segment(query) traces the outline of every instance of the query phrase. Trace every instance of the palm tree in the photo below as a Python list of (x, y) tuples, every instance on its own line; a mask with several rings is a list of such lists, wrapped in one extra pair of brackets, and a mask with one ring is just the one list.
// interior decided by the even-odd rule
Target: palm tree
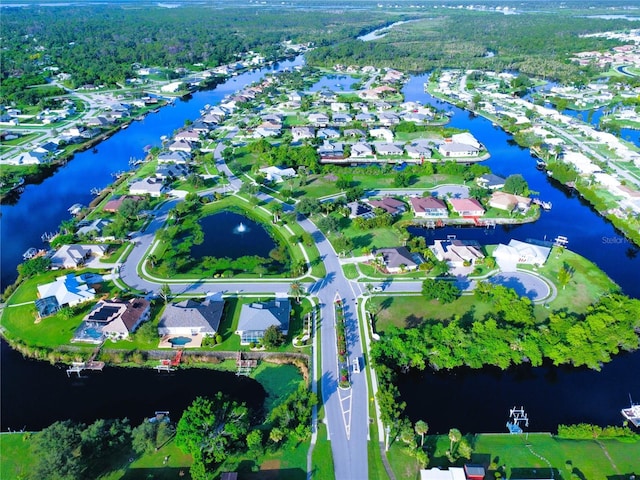
[(290, 286), (289, 293), (296, 298), (296, 301), (299, 302), (300, 296), (304, 293), (303, 291), (304, 289), (302, 283), (296, 280), (290, 284)]
[(462, 436), (460, 430), (459, 430), (455, 428), (451, 428), (449, 432), (448, 436), (450, 440), (450, 447), (449, 451), (452, 455), (454, 445), (458, 443), (461, 440)]
[(169, 285), (169, 284), (164, 283), (161, 287), (160, 292), (161, 297), (164, 299), (166, 305), (167, 302), (168, 304), (168, 300), (171, 294), (171, 289)]
[(424, 421), (422, 420), (418, 420), (415, 425), (414, 428), (416, 433), (421, 436), (421, 447), (423, 446), (424, 442), (424, 435), (428, 432), (429, 428), (428, 424)]
[(151, 254), (147, 256), (147, 260), (150, 264), (151, 268), (154, 268), (156, 263), (158, 259), (157, 258), (154, 254)]
[(564, 266), (559, 270), (558, 275), (558, 282), (562, 287), (563, 291), (571, 280), (572, 276), (572, 273), (570, 269), (565, 266)]
[(272, 212), (274, 217), (273, 222), (276, 223), (278, 222), (283, 211), (283, 205), (279, 202), (275, 200), (271, 202), (270, 207), (271, 212)]

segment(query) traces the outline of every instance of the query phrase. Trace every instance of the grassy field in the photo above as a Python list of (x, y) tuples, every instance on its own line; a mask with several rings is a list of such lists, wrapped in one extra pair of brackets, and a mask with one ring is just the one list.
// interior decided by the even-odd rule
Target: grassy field
[[(566, 440), (547, 434), (512, 435), (504, 434), (481, 434), (468, 437), (473, 447), (471, 462), (484, 465), (488, 468), (487, 480), (497, 478), (494, 474), (499, 468), (503, 478), (552, 478), (600, 480), (621, 480), (630, 478), (630, 474), (640, 472), (640, 442), (625, 442), (617, 440)], [(408, 454), (407, 447), (400, 442), (395, 442), (390, 449), (388, 457), (397, 478), (410, 479), (418, 479), (418, 467), (413, 457)], [(448, 436), (430, 436), (425, 439), (425, 447), (431, 453), (429, 467), (447, 468), (450, 464), (445, 454), (450, 445)], [(459, 460), (456, 465), (462, 465), (463, 461)], [(549, 464), (553, 470), (553, 477), (550, 471)]]
[(457, 316), (462, 319), (479, 320), (491, 311), (491, 304), (480, 302), (472, 295), (462, 296), (450, 304), (442, 305), (435, 301), (427, 301), (421, 295), (396, 297), (392, 296), (380, 296), (372, 297), (380, 307), (375, 327), (376, 332), (383, 332), (391, 325), (403, 328), (415, 327), (428, 320), (436, 320), (445, 321)]

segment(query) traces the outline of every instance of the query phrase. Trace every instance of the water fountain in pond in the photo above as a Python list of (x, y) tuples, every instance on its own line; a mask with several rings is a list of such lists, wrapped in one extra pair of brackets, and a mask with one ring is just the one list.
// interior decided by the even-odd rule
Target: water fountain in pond
[(239, 225), (234, 228), (233, 232), (236, 234), (242, 234), (248, 231), (248, 228), (241, 222), (240, 221)]

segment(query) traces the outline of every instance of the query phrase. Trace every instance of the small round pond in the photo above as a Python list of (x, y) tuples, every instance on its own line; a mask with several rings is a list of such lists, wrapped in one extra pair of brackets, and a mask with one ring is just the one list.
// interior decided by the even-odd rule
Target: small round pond
[(225, 211), (202, 218), (199, 222), (204, 234), (204, 242), (199, 245), (194, 245), (191, 250), (191, 257), (197, 260), (207, 256), (221, 258), (225, 257), (236, 259), (240, 257), (253, 255), (268, 258), (271, 250), (277, 246), (275, 242), (263, 226), (241, 214), (229, 211)]
[(175, 337), (168, 340), (173, 346), (183, 346), (193, 341), (192, 340), (192, 339), (187, 337), (181, 336), (177, 337)]

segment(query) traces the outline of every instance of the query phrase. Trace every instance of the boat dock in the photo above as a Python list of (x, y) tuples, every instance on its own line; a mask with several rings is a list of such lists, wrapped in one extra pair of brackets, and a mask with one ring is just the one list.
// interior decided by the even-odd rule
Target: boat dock
[(252, 369), (256, 368), (257, 364), (257, 360), (253, 359), (242, 359), (242, 352), (239, 351), (237, 352), (236, 361), (237, 370), (236, 375), (238, 376), (242, 375), (243, 376), (247, 376), (251, 374)]
[(87, 362), (73, 362), (71, 367), (67, 368), (67, 376), (70, 377), (72, 373), (77, 373), (78, 378), (83, 370), (95, 370), (102, 371), (105, 365), (105, 363), (101, 361), (89, 361)]
[(164, 359), (160, 361), (160, 363), (155, 367), (158, 372), (164, 371), (169, 372), (175, 371), (177, 367), (178, 367), (180, 363), (183, 350), (181, 349), (176, 352), (176, 354), (173, 359)]

